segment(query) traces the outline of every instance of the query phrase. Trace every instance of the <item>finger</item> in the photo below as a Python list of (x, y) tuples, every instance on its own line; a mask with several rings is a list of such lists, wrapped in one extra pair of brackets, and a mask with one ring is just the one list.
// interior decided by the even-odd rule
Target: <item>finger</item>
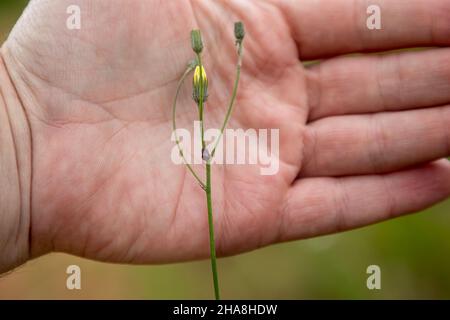
[(393, 112), (368, 115), (342, 116), (325, 118), (309, 125), (306, 130), (305, 151), (305, 158), (301, 176), (337, 176), (387, 172), (430, 161), (445, 157), (450, 156), (450, 105), (436, 108), (399, 112)]
[(307, 70), (308, 78), (310, 112), (309, 119), (313, 120), (331, 115), (354, 114), (400, 110), (446, 104), (450, 102), (450, 48), (379, 56), (346, 57), (331, 59)]
[(424, 166), (390, 174), (332, 178), (311, 178), (298, 180), (288, 192), (282, 212), (282, 218), (280, 228), (280, 241), (304, 238), (346, 230), (363, 226), (424, 209), (450, 196), (450, 163), (445, 159)]
[(391, 49), (408, 47), (450, 45), (450, 0), (379, 0), (375, 2), (381, 8), (381, 30), (370, 30), (367, 26), (367, 20), (370, 15), (366, 12), (373, 3), (366, 0), (337, 0), (329, 1), (325, 0), (307, 1), (285, 0), (278, 4), (291, 26), (294, 40), (297, 41), (300, 59), (316, 59), (346, 53), (387, 50)]

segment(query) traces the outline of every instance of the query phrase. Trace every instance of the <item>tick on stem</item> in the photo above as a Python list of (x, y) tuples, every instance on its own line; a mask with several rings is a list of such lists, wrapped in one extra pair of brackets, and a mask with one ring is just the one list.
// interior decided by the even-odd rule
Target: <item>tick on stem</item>
[[(236, 22), (234, 26), (234, 32), (237, 50), (237, 55), (236, 74), (232, 93), (222, 125), (220, 129), (220, 135), (210, 150), (207, 146), (204, 137), (204, 109), (208, 96), (208, 80), (205, 68), (202, 62), (203, 43), (200, 30), (191, 30), (191, 45), (195, 55), (195, 59), (189, 63), (184, 73), (178, 83), (172, 107), (172, 125), (175, 136), (175, 140), (182, 158), (187, 168), (200, 185), (205, 193), (208, 216), (210, 255), (215, 297), (219, 301), (220, 295), (214, 233), (213, 212), (211, 190), (211, 163), (215, 153), (216, 149), (231, 116), (236, 97), (240, 77), (242, 61), (243, 47), (243, 41), (245, 34), (244, 26), (242, 22)], [(193, 81), (193, 88), (192, 97), (197, 106), (198, 116), (198, 120), (200, 123), (200, 130), (202, 157), (205, 168), (205, 181), (195, 172), (184, 156), (177, 133), (176, 118), (176, 113), (177, 99), (181, 88), (186, 78), (194, 70)]]

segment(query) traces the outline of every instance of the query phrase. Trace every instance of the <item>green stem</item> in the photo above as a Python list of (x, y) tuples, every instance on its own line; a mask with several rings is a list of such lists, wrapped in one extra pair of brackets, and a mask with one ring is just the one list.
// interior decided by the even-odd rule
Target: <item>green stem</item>
[[(209, 158), (206, 162), (206, 186), (205, 190), (207, 203), (209, 232), (210, 252), (211, 267), (212, 271), (214, 287), (215, 297), (216, 300), (220, 300), (220, 294), (218, 278), (217, 265), (216, 251), (215, 247), (214, 226), (212, 208), (211, 181), (211, 164)], [(199, 110), (199, 117), (201, 124), (202, 157), (203, 155), (203, 151), (206, 145), (204, 138), (203, 112), (204, 108), (204, 92), (203, 81), (200, 81), (200, 91), (198, 108)], [(203, 79), (203, 71), (201, 57), (198, 53), (197, 57), (200, 70), (200, 79)]]
[(242, 41), (238, 41), (238, 61), (236, 69), (236, 76), (233, 89), (231, 98), (228, 107), (227, 112), (220, 130), (220, 134), (218, 138), (215, 143), (211, 153), (211, 159), (214, 155), (217, 147), (222, 137), (224, 131), (226, 127), (231, 116), (235, 100), (237, 95), (237, 91), (239, 83), (241, 71), (242, 59), (242, 54), (243, 48)]
[(206, 164), (206, 194), (208, 214), (209, 233), (210, 249), (211, 268), (212, 270), (214, 287), (215, 297), (216, 300), (220, 300), (220, 294), (218, 278), (217, 266), (217, 262), (215, 244), (214, 228), (212, 208), (211, 183), (211, 165), (209, 161)]
[[(200, 81), (200, 91), (198, 108), (199, 110), (199, 117), (201, 134), (202, 148), (202, 152), (205, 147), (204, 134), (204, 123), (203, 119), (204, 101), (204, 94), (203, 81)], [(202, 66), (201, 55), (197, 53), (197, 58), (198, 64), (200, 67), (200, 79), (203, 79), (203, 70)]]
[(188, 169), (204, 190), (206, 189), (206, 188), (205, 184), (195, 172), (186, 159), (180, 145), (180, 142), (177, 134), (176, 115), (176, 111), (177, 101), (181, 87), (189, 73), (194, 69), (194, 65), (190, 64), (182, 76), (178, 83), (172, 107), (172, 128), (175, 135), (176, 143), (179, 150), (181, 156), (182, 156), (184, 163)]

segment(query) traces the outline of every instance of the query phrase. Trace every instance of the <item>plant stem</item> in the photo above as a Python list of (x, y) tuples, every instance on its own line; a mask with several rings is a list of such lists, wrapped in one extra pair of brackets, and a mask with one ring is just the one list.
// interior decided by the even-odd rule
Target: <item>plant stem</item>
[(215, 243), (214, 228), (212, 208), (211, 183), (211, 165), (209, 161), (206, 164), (206, 194), (208, 214), (209, 233), (210, 249), (211, 268), (212, 270), (214, 287), (215, 297), (216, 300), (220, 300), (220, 294), (217, 268)]
[(175, 135), (175, 140), (181, 156), (183, 159), (184, 163), (188, 169), (194, 177), (199, 183), (203, 189), (207, 189), (206, 188), (205, 184), (195, 172), (186, 159), (180, 145), (179, 139), (177, 134), (176, 115), (176, 111), (177, 101), (181, 87), (189, 73), (194, 69), (194, 65), (189, 65), (179, 81), (177, 87), (172, 107), (172, 128)]
[[(198, 108), (199, 110), (199, 117), (201, 134), (202, 148), (202, 154), (205, 147), (204, 134), (204, 132), (203, 113), (204, 107), (204, 94), (203, 81), (200, 81), (200, 91)], [(200, 79), (203, 79), (203, 68), (200, 54), (197, 54), (197, 58), (198, 64), (200, 67)]]
[[(173, 105), (173, 127), (178, 148), (183, 159), (188, 168), (200, 184), (205, 192), (206, 196), (208, 219), (210, 250), (210, 259), (214, 285), (215, 299), (220, 301), (220, 293), (217, 268), (217, 263), (214, 230), (214, 222), (212, 204), (211, 179), (211, 163), (217, 147), (222, 137), (231, 115), (236, 97), (241, 72), (243, 44), (242, 43), (245, 35), (244, 24), (240, 21), (235, 23), (234, 28), (238, 57), (238, 61), (236, 69), (236, 76), (231, 97), (225, 117), (221, 127), (219, 136), (217, 140), (214, 144), (211, 153), (207, 150), (204, 135), (204, 103), (206, 103), (208, 82), (202, 63), (201, 56), (203, 45), (201, 38), (200, 30), (191, 30), (191, 45), (193, 50), (196, 54), (196, 61), (191, 62), (179, 82), (176, 93)], [(176, 103), (180, 88), (189, 72), (195, 68), (193, 83), (193, 99), (196, 101), (198, 109), (198, 115), (200, 123), (200, 129), (202, 153), (202, 159), (206, 165), (206, 181), (204, 184), (187, 162), (180, 146), (178, 137), (176, 133), (176, 126), (175, 117)]]
[[(216, 251), (215, 247), (214, 226), (212, 207), (211, 180), (211, 167), (210, 158), (206, 160), (206, 187), (204, 188), (206, 195), (207, 206), (208, 216), (209, 236), (210, 248), (210, 256), (211, 266), (213, 278), (215, 297), (216, 300), (220, 300), (220, 294), (218, 278), (217, 265)], [(199, 111), (199, 120), (201, 124), (202, 157), (203, 155), (203, 151), (206, 146), (204, 138), (204, 126), (203, 122), (204, 100), (204, 92), (203, 81), (200, 81), (200, 90), (198, 107)], [(200, 68), (200, 79), (203, 79), (203, 71), (201, 58), (200, 54), (197, 54), (197, 58), (198, 64)]]
[(236, 68), (236, 76), (233, 89), (231, 98), (228, 107), (226, 115), (220, 130), (220, 134), (218, 138), (215, 143), (211, 153), (211, 159), (214, 155), (217, 147), (222, 137), (224, 131), (227, 125), (229, 120), (232, 113), (233, 108), (237, 93), (237, 89), (239, 84), (241, 69), (242, 61), (242, 57), (243, 45), (241, 40), (239, 43), (238, 41), (238, 62)]

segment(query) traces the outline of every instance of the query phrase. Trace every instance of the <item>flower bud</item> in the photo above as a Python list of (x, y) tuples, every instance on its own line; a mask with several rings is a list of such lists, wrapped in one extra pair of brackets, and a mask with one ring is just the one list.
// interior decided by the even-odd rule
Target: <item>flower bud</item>
[(203, 44), (201, 36), (200, 30), (196, 29), (191, 31), (191, 42), (192, 48), (195, 53), (199, 54), (202, 52), (203, 48)]
[(241, 21), (234, 23), (234, 31), (235, 37), (237, 42), (241, 42), (243, 39), (245, 35), (245, 31), (243, 23)]
[(194, 72), (193, 81), (193, 97), (194, 101), (198, 104), (200, 100), (201, 93), (201, 87), (203, 87), (203, 97), (202, 101), (205, 102), (208, 96), (208, 81), (205, 70), (203, 66), (199, 66), (197, 65)]

